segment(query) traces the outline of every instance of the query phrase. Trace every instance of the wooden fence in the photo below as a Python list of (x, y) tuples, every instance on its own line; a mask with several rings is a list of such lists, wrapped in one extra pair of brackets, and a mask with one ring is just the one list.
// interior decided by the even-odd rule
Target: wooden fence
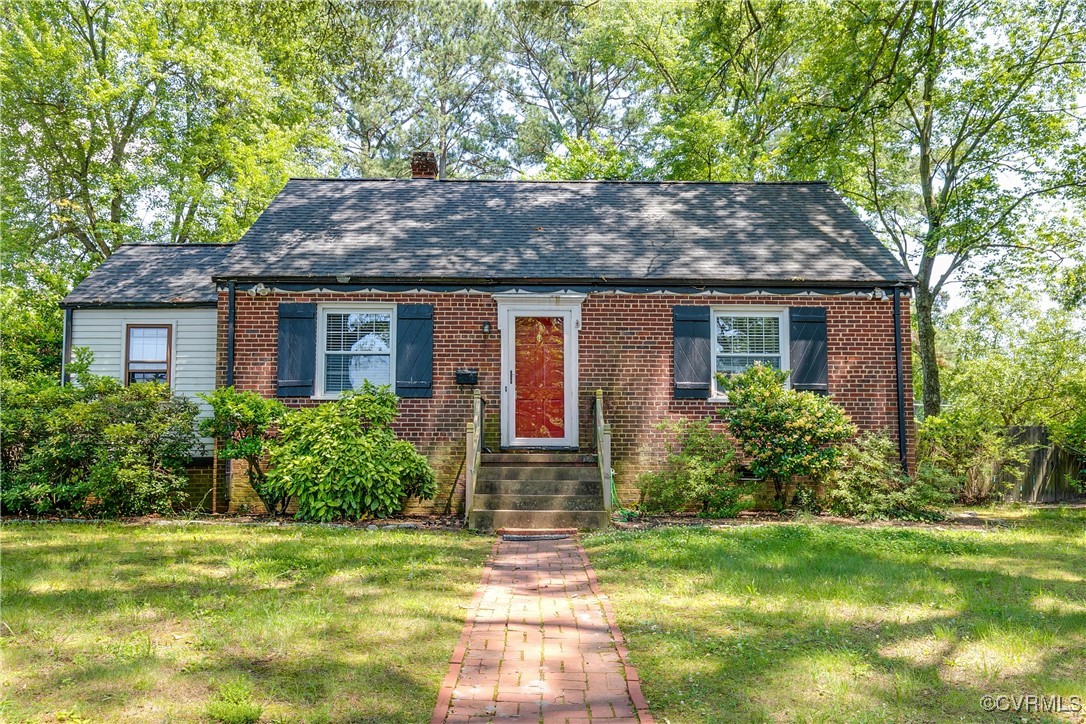
[(1047, 428), (1040, 426), (1007, 428), (1007, 434), (1015, 443), (1028, 445), (1026, 463), (1021, 467), (1001, 470), (999, 474), (1000, 487), (1004, 489), (1003, 500), (1033, 503), (1049, 503), (1082, 500), (1084, 496), (1075, 488), (1075, 481), (1081, 479), (1086, 468), (1086, 459), (1072, 452), (1059, 447), (1050, 441)]

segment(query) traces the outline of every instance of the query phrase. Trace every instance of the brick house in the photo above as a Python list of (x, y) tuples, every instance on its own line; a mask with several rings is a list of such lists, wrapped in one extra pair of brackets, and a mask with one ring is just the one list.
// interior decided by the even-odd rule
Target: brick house
[[(601, 522), (610, 501), (606, 456), (622, 501), (637, 500), (637, 476), (660, 458), (664, 441), (657, 423), (670, 418), (715, 416), (726, 402), (716, 388), (714, 371), (735, 371), (758, 361), (791, 371), (791, 387), (831, 395), (862, 429), (886, 430), (898, 440), (902, 461), (912, 461), (914, 438), (910, 360), (902, 338), (909, 328), (907, 297), (915, 281), (829, 187), (820, 183), (744, 183), (436, 181), (431, 155), (413, 158), (413, 180), (292, 179), (238, 243), (179, 254), (171, 247), (124, 247), (66, 298), (66, 345), (92, 345), (102, 373), (140, 380), (132, 359), (168, 381), (181, 378), (179, 349), (194, 342), (215, 354), (214, 380), (204, 367), (201, 385), (235, 385), (297, 406), (318, 404), (368, 380), (393, 386), (401, 400), (397, 430), (429, 457), (439, 477), (438, 499), (415, 509), (462, 511), (469, 504), (479, 525), (525, 522), (515, 511), (575, 508), (545, 519), (553, 524)], [(259, 504), (237, 472), (222, 476), (217, 498), (232, 508)], [(93, 316), (115, 316), (104, 357), (87, 331)], [(184, 308), (198, 308), (216, 317), (214, 325), (184, 322)]]

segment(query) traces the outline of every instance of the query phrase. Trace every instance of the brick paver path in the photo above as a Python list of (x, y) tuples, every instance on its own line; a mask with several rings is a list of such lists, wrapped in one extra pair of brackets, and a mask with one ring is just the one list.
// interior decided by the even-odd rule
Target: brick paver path
[(438, 699), (432, 722), (582, 722), (598, 720), (612, 722), (652, 722), (634, 668), (626, 664), (626, 650), (605, 596), (600, 595), (594, 572), (576, 538), (544, 541), (499, 541), (488, 562), (484, 578), (468, 613), (466, 625)]

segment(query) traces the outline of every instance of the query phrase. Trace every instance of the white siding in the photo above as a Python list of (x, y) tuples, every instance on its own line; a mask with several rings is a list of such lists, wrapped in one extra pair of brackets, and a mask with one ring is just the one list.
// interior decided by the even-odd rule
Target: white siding
[[(215, 308), (181, 308), (177, 309), (74, 309), (72, 321), (72, 347), (88, 347), (93, 353), (92, 373), (123, 380), (124, 370), (126, 325), (133, 324), (171, 325), (171, 387), (178, 393), (190, 398), (200, 406), (201, 417), (209, 416), (209, 406), (196, 395), (211, 391), (215, 388), (216, 332), (217, 313)], [(211, 439), (203, 439), (206, 454), (210, 454)]]

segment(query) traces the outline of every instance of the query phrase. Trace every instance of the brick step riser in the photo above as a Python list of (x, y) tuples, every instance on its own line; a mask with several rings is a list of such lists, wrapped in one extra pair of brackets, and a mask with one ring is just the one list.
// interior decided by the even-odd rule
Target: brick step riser
[(493, 511), (475, 510), (469, 515), (468, 528), (484, 531), (492, 531), (498, 528), (515, 528), (538, 529), (561, 528), (596, 529), (605, 527), (610, 519), (606, 511), (540, 511), (506, 510)]
[(602, 496), (601, 485), (598, 479), (588, 480), (480, 480), (476, 483), (475, 491), (476, 495), (589, 495)]
[(575, 481), (599, 481), (599, 473), (597, 468), (593, 467), (523, 466), (488, 466), (484, 464), (478, 470), (478, 480), (497, 481), (527, 480), (544, 481), (552, 480)]
[(562, 495), (555, 496), (543, 495), (477, 495), (474, 500), (475, 509), (482, 511), (519, 510), (538, 511), (599, 511), (603, 509), (603, 501), (601, 495), (586, 495), (582, 496)]

